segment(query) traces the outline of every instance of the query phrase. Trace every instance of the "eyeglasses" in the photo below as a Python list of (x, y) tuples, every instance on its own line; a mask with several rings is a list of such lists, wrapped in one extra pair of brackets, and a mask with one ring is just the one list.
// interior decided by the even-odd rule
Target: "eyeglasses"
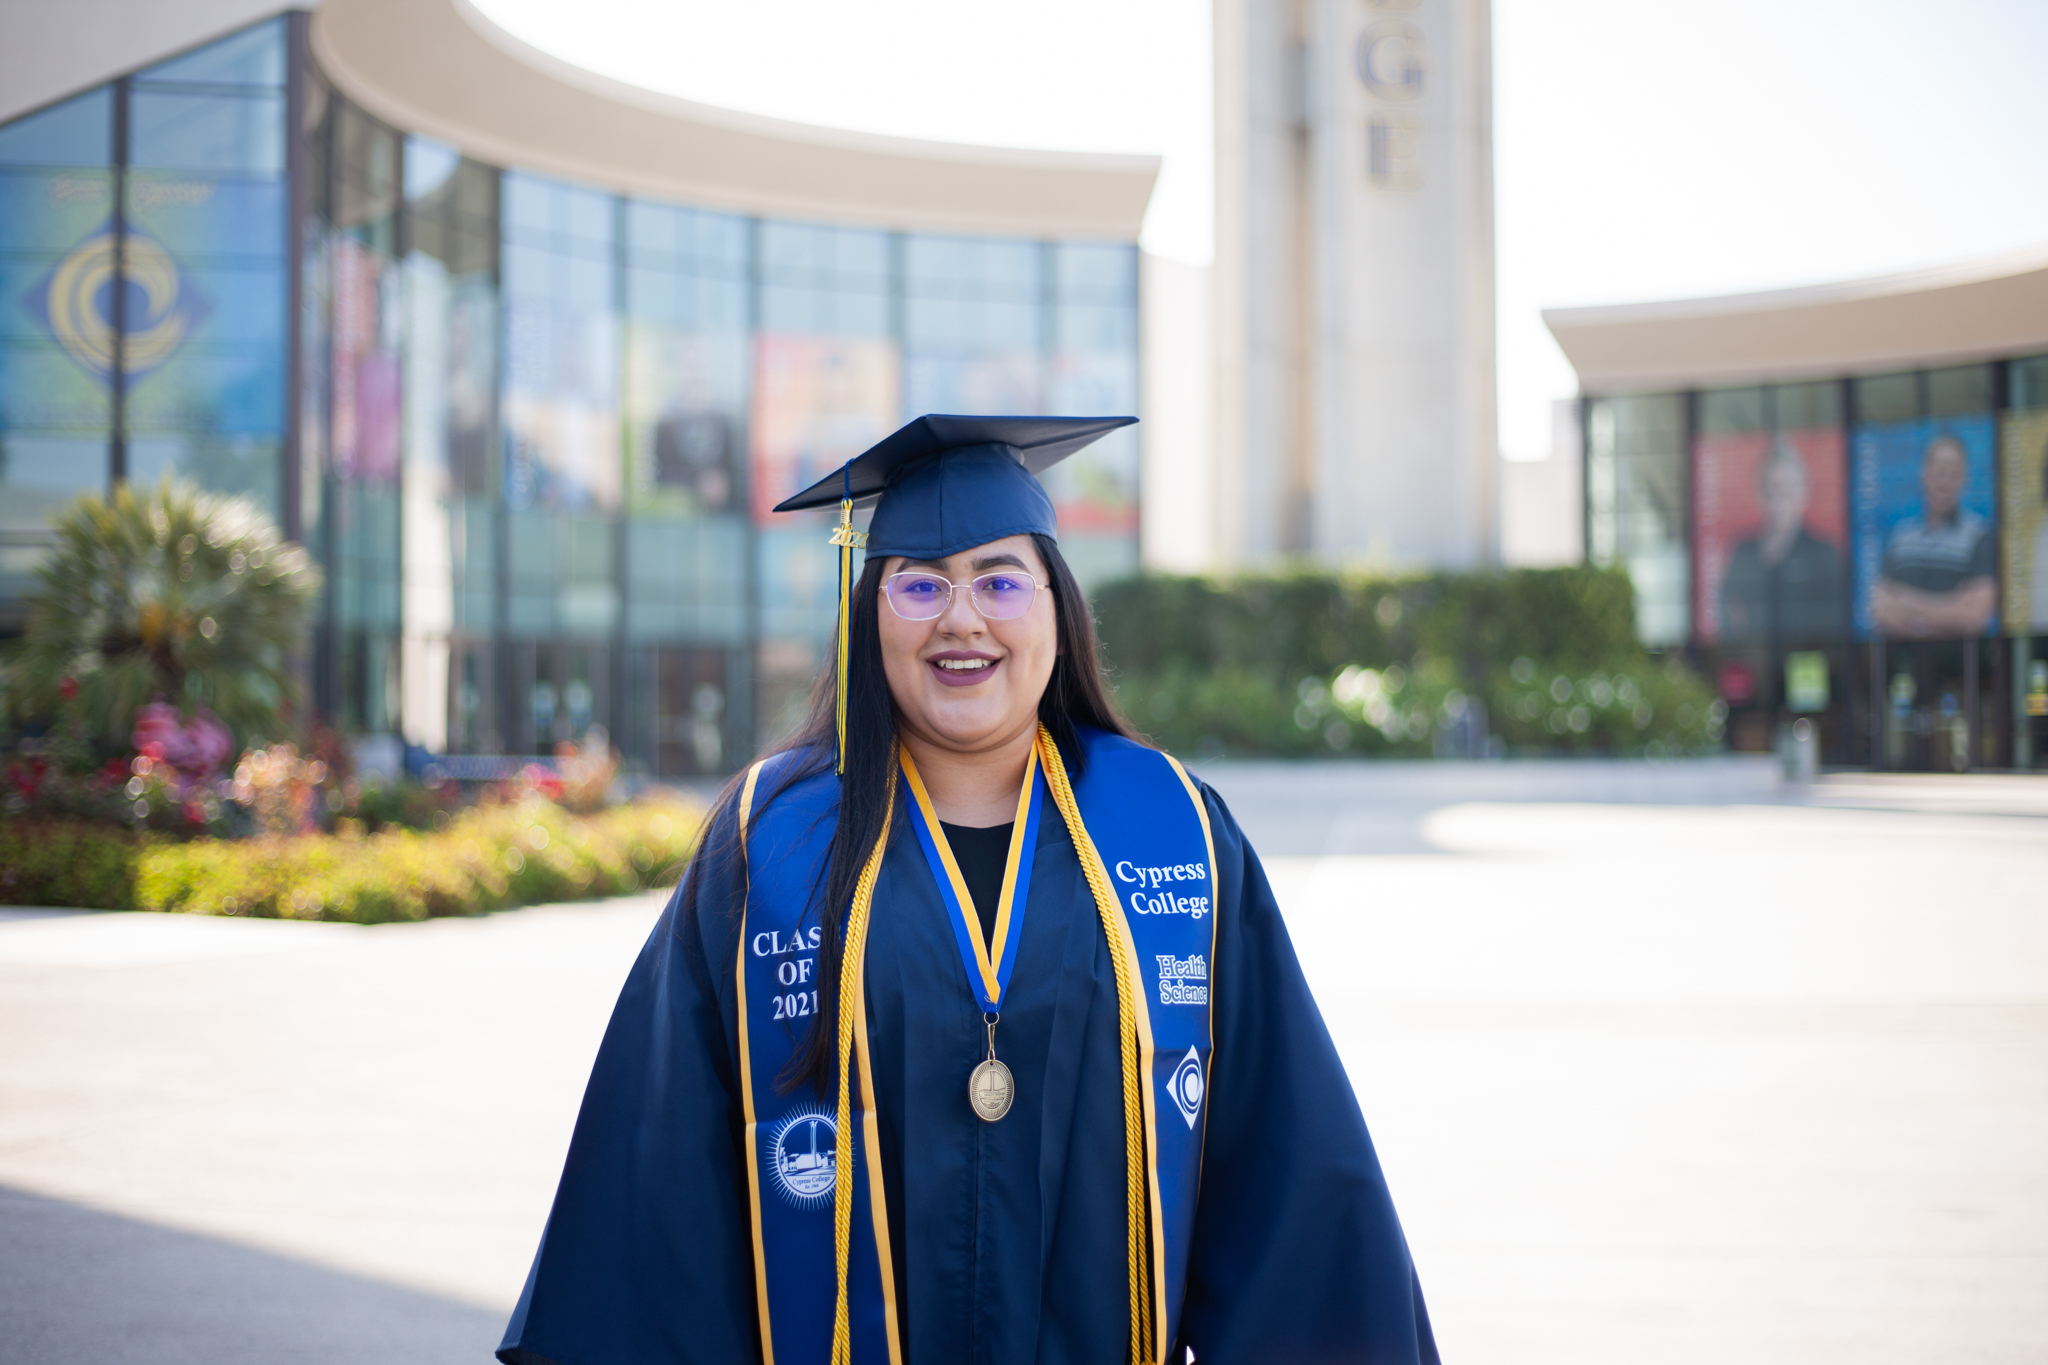
[(968, 587), (970, 600), (982, 617), (992, 620), (1014, 620), (1025, 614), (1032, 606), (1037, 589), (1049, 586), (1019, 572), (1001, 571), (982, 575), (965, 584), (957, 584), (936, 574), (908, 570), (889, 576), (883, 588), (891, 609), (902, 619), (913, 621), (932, 621), (942, 616), (949, 607), (955, 587)]

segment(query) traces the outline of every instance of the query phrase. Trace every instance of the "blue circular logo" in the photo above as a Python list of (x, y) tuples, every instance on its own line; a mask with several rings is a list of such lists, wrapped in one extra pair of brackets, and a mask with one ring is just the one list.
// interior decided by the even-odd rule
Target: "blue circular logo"
[(835, 1118), (827, 1114), (805, 1111), (786, 1117), (777, 1128), (767, 1157), (776, 1182), (783, 1195), (801, 1208), (823, 1202), (833, 1194), (836, 1181), (837, 1133)]

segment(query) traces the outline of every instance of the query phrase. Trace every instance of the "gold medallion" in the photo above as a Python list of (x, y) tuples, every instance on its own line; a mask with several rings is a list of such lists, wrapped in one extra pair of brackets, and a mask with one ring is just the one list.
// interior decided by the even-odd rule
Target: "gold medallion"
[(981, 1120), (992, 1123), (1002, 1120), (1011, 1108), (1015, 1094), (1014, 1080), (1006, 1065), (991, 1056), (976, 1066), (970, 1075), (968, 1088), (971, 1107)]

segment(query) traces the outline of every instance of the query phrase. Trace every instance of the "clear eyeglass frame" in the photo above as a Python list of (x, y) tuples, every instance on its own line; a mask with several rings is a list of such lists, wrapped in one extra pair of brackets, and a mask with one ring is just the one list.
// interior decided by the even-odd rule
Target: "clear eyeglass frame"
[[(1028, 612), (1035, 601), (1037, 591), (1050, 586), (1018, 570), (999, 570), (981, 575), (965, 583), (957, 583), (937, 574), (920, 571), (901, 571), (890, 576), (883, 585), (883, 594), (895, 614), (906, 621), (925, 622), (940, 619), (950, 607), (954, 590), (962, 587), (969, 588), (969, 600), (979, 614), (986, 620), (1011, 620), (1020, 618)], [(943, 585), (944, 594), (934, 596), (935, 609), (925, 612), (926, 602), (906, 605), (909, 587), (918, 583)], [(992, 580), (1003, 580), (1030, 585), (1029, 592), (996, 592)], [(1021, 604), (1002, 600), (1022, 596)]]

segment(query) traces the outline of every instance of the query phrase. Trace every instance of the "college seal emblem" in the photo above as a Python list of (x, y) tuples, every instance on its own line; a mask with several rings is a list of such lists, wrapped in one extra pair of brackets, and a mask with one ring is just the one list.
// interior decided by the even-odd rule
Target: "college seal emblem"
[(836, 1176), (837, 1128), (833, 1115), (804, 1111), (788, 1116), (777, 1129), (767, 1156), (776, 1185), (785, 1198), (798, 1207), (808, 1207), (829, 1201), (834, 1191)]

